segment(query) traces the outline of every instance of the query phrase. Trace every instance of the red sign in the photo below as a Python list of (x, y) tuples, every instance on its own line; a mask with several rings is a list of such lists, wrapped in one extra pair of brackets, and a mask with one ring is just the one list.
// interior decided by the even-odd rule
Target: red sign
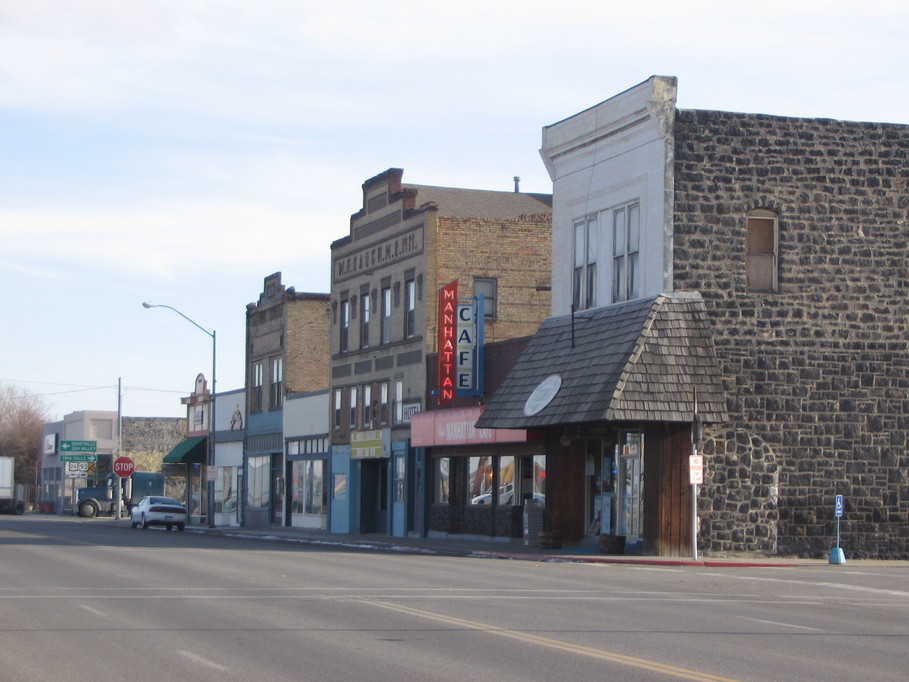
[(122, 456), (116, 459), (113, 464), (113, 470), (116, 475), (122, 478), (129, 477), (135, 470), (135, 463), (130, 457)]
[(689, 455), (689, 477), (691, 485), (703, 485), (703, 455)]
[(508, 443), (527, 442), (532, 439), (526, 430), (504, 429), (477, 429), (474, 425), (485, 410), (485, 406), (424, 411), (414, 414), (411, 420), (411, 432), (412, 444), (416, 447), (426, 447), (460, 445), (474, 445), (490, 443)]
[(455, 394), (456, 366), (457, 302), (458, 294), (458, 280), (454, 280), (440, 290), (438, 323), (439, 327), (438, 350), (438, 377), (439, 405), (447, 405), (451, 403)]

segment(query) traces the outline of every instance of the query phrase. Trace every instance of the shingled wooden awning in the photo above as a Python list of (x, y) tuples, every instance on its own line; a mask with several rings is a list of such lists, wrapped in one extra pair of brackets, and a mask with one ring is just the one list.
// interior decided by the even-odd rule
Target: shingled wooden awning
[[(546, 320), (535, 334), (476, 424), (478, 428), (522, 429), (607, 421), (690, 422), (693, 418), (695, 393), (702, 422), (721, 423), (728, 420), (722, 376), (703, 302), (699, 294), (664, 294), (654, 297), (584, 311)], [(558, 387), (553, 396), (546, 395), (540, 408), (539, 386)]]

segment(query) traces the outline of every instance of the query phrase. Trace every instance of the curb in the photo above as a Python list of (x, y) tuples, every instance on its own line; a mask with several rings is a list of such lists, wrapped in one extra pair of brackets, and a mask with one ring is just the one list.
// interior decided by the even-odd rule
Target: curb
[(267, 531), (261, 532), (249, 532), (242, 529), (192, 528), (187, 527), (188, 531), (217, 534), (229, 537), (276, 541), (392, 553), (509, 560), (522, 561), (578, 563), (675, 567), (687, 566), (711, 568), (768, 568), (805, 566), (804, 563), (781, 561), (774, 562), (753, 560), (698, 559), (647, 557), (615, 557), (562, 554), (519, 553), (467, 548), (463, 549), (443, 547), (429, 544), (421, 546), (363, 540), (328, 539), (302, 535), (289, 535)]

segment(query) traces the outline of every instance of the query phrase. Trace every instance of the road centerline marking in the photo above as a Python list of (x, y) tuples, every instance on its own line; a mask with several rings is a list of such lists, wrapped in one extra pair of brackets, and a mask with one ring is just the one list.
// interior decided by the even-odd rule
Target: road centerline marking
[(697, 680), (703, 682), (735, 682), (727, 678), (635, 657), (586, 646), (568, 643), (554, 639), (473, 621), (448, 616), (392, 603), (366, 599), (355, 599), (359, 603), (376, 606), (401, 613), (427, 619), (446, 624), (459, 626), (467, 629), (491, 633), (501, 637), (571, 653), (642, 669), (684, 679)]

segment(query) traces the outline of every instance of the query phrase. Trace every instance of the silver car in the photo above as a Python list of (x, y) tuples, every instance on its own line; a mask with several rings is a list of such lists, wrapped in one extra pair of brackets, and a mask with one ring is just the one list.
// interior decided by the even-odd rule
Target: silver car
[(180, 502), (173, 498), (157, 496), (145, 496), (131, 509), (131, 527), (135, 528), (141, 525), (142, 529), (146, 529), (151, 525), (164, 525), (169, 532), (175, 525), (179, 531), (184, 531), (187, 519), (187, 510)]

